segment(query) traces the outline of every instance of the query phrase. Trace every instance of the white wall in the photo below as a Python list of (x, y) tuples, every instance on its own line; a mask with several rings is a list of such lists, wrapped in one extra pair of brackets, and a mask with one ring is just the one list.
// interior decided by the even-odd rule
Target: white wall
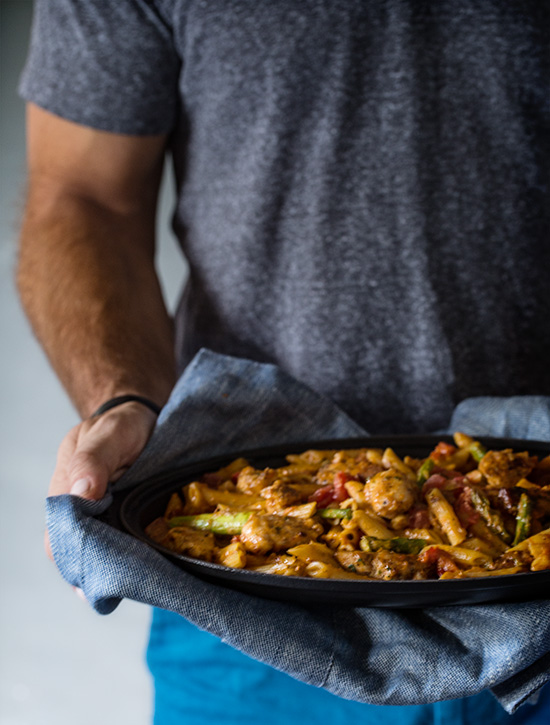
[[(32, 3), (27, 0), (0, 0), (0, 453), (0, 725), (91, 725), (100, 722), (144, 725), (150, 721), (151, 688), (143, 659), (149, 619), (148, 608), (126, 601), (113, 614), (103, 618), (75, 596), (43, 553), (44, 500), (58, 445), (66, 431), (78, 421), (76, 415), (39, 348), (20, 309), (13, 284), (17, 230), (24, 185), (24, 108), (16, 93), (17, 80), (26, 54)], [(167, 215), (171, 204), (171, 189), (165, 189), (161, 205), (159, 265), (169, 305), (173, 308), (185, 266), (168, 231)]]

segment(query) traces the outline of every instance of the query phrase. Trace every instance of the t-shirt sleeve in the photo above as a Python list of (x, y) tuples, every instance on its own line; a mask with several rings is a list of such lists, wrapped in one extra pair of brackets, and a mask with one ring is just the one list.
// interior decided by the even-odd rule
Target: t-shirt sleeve
[(180, 61), (173, 43), (171, 30), (151, 0), (117, 0), (113, 3), (102, 0), (35, 0), (35, 4), (29, 52), (19, 88), (22, 97), (51, 112), (73, 122), (110, 132), (141, 135), (168, 133), (175, 124), (178, 102), (177, 92)]

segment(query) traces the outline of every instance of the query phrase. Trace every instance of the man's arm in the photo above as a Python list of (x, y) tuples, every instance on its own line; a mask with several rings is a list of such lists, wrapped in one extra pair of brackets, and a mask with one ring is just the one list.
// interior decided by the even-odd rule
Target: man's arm
[(61, 381), (84, 420), (63, 441), (50, 493), (65, 493), (78, 481), (77, 491), (91, 499), (103, 495), (106, 483), (132, 462), (143, 448), (154, 424), (155, 416), (141, 404), (129, 403), (92, 420), (86, 419), (102, 402), (119, 394), (134, 393), (164, 404), (175, 378), (172, 324), (165, 307), (154, 265), (154, 242), (156, 204), (164, 157), (165, 138), (125, 136), (93, 130), (61, 119), (31, 104), (28, 108), (28, 194), (21, 234), (17, 280), (22, 302), (36, 334)]

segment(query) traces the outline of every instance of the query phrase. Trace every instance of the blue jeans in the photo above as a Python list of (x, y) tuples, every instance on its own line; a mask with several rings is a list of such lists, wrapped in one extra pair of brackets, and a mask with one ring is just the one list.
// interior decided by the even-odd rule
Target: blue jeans
[(226, 645), (214, 636), (199, 630), (177, 614), (158, 609), (154, 611), (147, 659), (155, 685), (155, 706), (154, 725), (214, 725), (241, 725), (245, 722), (258, 722), (265, 725), (329, 723), (333, 725), (347, 725), (351, 722), (374, 725), (550, 725), (550, 687), (545, 687), (537, 705), (524, 705), (515, 715), (509, 716), (488, 691), (472, 697), (428, 705), (406, 706), (375, 706), (342, 699), (324, 690), (307, 685), (256, 661)]

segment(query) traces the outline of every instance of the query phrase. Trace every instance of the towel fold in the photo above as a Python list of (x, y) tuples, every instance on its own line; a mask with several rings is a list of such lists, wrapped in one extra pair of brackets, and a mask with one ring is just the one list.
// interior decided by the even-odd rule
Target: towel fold
[[(420, 704), (468, 696), (489, 688), (510, 714), (550, 679), (550, 599), (524, 603), (439, 607), (411, 610), (365, 607), (307, 606), (271, 601), (211, 584), (183, 571), (146, 544), (96, 518), (108, 509), (113, 497), (109, 493), (100, 503), (66, 495), (47, 499), (47, 520), (54, 559), (66, 581), (82, 589), (90, 603), (99, 613), (110, 613), (124, 597), (175, 612), (234, 647), (302, 681), (325, 688), (343, 698), (374, 704)], [(368, 434), (330, 401), (275, 367), (201, 350), (180, 378), (142, 455), (115, 486), (122, 491), (154, 475), (197, 461), (239, 450), (308, 440), (357, 437)], [(456, 408), (448, 429), (479, 435), (550, 440), (550, 397), (524, 396), (509, 398), (477, 398), (464, 401)]]

